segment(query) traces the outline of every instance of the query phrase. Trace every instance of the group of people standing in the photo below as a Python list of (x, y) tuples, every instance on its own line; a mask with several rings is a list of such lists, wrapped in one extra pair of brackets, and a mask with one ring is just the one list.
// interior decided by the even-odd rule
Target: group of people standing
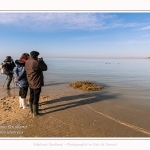
[[(19, 88), (19, 107), (24, 109), (26, 108), (30, 108), (30, 112), (35, 116), (39, 115), (39, 107), (38, 109), (39, 104), (39, 100), (41, 91), (41, 87), (44, 86), (44, 82), (43, 71), (46, 71), (48, 68), (46, 64), (43, 60), (43, 58), (38, 58), (39, 54), (39, 52), (35, 51), (31, 51), (30, 55), (27, 53), (23, 53), (20, 58), (21, 59), (15, 60), (15, 64), (11, 56), (7, 56), (5, 61), (4, 59), (4, 61), (8, 63), (8, 69), (12, 71), (7, 76), (8, 79), (7, 84), (7, 90), (10, 90), (10, 84), (12, 80), (13, 79), (16, 84)], [(30, 90), (29, 106), (27, 106), (26, 99), (26, 98), (28, 91), (28, 87)]]

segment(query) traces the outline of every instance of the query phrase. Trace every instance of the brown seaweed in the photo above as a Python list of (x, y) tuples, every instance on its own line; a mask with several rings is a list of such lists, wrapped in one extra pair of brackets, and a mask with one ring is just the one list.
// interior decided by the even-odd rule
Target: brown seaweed
[(93, 85), (95, 84), (89, 81), (75, 81), (77, 82), (72, 82), (71, 81), (70, 86), (76, 89), (79, 89), (87, 91), (97, 91), (102, 89), (103, 87), (100, 85)]

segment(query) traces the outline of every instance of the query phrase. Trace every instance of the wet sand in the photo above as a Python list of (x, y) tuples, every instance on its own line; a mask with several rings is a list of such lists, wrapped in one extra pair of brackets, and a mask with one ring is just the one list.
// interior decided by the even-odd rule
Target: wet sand
[[(105, 88), (100, 91), (92, 92), (87, 92), (71, 88), (68, 83), (52, 83), (48, 85), (45, 85), (42, 89), (39, 106), (41, 115), (37, 117), (33, 118), (32, 114), (30, 114), (29, 109), (20, 109), (18, 101), (18, 88), (13, 88), (9, 91), (7, 91), (1, 87), (0, 98), (0, 137), (62, 137), (99, 137), (97, 138), (106, 137), (146, 137), (150, 137), (150, 129), (149, 108), (141, 105), (130, 103), (123, 97), (121, 97), (119, 93), (114, 93), (109, 90), (109, 88)], [(27, 100), (28, 104), (29, 97), (28, 95)]]

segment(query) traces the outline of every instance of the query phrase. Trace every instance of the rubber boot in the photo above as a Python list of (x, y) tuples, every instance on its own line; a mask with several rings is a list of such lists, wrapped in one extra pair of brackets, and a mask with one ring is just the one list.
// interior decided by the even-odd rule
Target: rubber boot
[(32, 104), (34, 105), (32, 105), (33, 111), (33, 117), (36, 117), (38, 115), (37, 112), (37, 105)]
[(33, 103), (32, 107), (33, 105), (33, 117), (37, 117), (35, 116), (39, 115), (38, 110), (38, 105), (34, 105)]
[(40, 115), (39, 110), (39, 105), (37, 103), (36, 107), (37, 113), (36, 111), (37, 115)]
[(21, 98), (22, 105), (23, 109), (29, 108), (26, 103), (26, 98)]
[(30, 102), (29, 104), (30, 112), (33, 113), (33, 103)]
[(22, 101), (20, 95), (19, 98), (19, 108), (22, 108)]

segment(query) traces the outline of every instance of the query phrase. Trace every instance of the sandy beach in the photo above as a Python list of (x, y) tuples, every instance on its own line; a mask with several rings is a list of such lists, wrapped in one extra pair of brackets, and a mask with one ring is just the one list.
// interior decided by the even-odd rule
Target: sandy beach
[[(18, 88), (13, 87), (10, 91), (6, 91), (5, 89), (1, 87), (0, 100), (0, 137), (61, 137), (84, 137), (99, 137), (97, 138), (106, 137), (150, 137), (150, 122), (149, 117), (148, 106), (143, 109), (141, 104), (134, 105), (125, 102), (123, 99), (120, 101), (119, 95), (110, 92), (108, 88), (105, 88), (99, 91), (93, 92), (87, 92), (76, 89), (71, 88), (68, 83), (53, 83), (49, 85), (45, 85), (42, 89), (40, 100), (40, 111), (41, 115), (37, 117), (33, 118), (28, 109), (20, 109), (18, 101)], [(27, 98), (27, 104), (29, 99), (29, 94)]]

